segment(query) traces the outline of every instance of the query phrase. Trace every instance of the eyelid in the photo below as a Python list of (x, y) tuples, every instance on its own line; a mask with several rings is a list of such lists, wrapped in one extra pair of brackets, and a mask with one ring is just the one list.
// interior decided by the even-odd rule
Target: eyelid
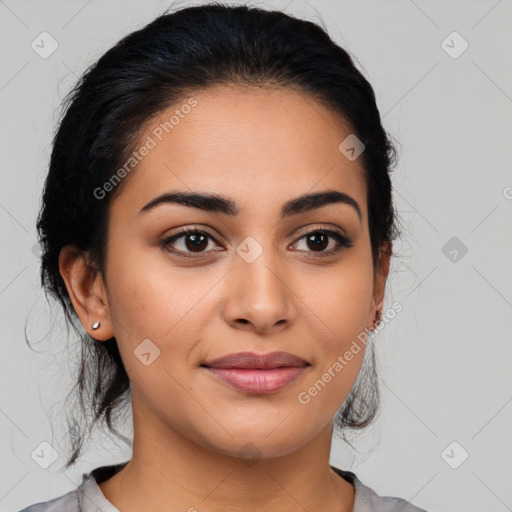
[(292, 236), (300, 238), (313, 232), (321, 231), (338, 234), (343, 237), (348, 238), (344, 231), (340, 228), (332, 224), (325, 224), (319, 223), (321, 224), (311, 227), (304, 228), (304, 230), (300, 228), (292, 232)]

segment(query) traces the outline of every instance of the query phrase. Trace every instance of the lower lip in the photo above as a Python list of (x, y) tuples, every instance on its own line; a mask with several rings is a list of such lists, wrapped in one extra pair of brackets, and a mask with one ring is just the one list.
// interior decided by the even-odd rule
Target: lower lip
[(228, 368), (214, 368), (206, 367), (206, 369), (228, 384), (241, 391), (249, 393), (261, 394), (270, 393), (280, 390), (292, 382), (296, 380), (307, 367), (301, 366), (299, 367), (284, 367), (269, 369), (250, 369)]

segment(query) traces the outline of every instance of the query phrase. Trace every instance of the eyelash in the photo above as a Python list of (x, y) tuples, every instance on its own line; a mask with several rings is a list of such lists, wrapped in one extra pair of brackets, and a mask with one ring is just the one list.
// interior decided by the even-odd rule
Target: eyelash
[[(160, 244), (163, 250), (170, 252), (180, 257), (192, 259), (202, 257), (207, 252), (205, 251), (197, 253), (197, 256), (191, 256), (182, 251), (170, 248), (170, 244), (189, 234), (202, 234), (206, 235), (216, 243), (218, 243), (215, 237), (206, 231), (195, 229), (182, 228), (179, 233), (172, 236), (161, 241)], [(352, 240), (337, 232), (332, 230), (323, 228), (319, 229), (317, 228), (302, 235), (297, 241), (301, 240), (309, 235), (318, 233), (325, 234), (335, 239), (339, 245), (334, 249), (325, 252), (305, 251), (314, 253), (319, 258), (331, 256), (338, 253), (344, 248), (351, 248), (353, 245)]]

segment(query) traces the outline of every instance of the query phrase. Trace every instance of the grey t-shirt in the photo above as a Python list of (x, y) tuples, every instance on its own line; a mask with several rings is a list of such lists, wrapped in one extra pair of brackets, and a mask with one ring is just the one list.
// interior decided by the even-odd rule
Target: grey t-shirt
[[(34, 504), (18, 512), (120, 512), (113, 504), (109, 502), (103, 494), (98, 484), (108, 479), (125, 466), (126, 462), (120, 464), (100, 467), (82, 475), (82, 483), (74, 490), (52, 500)], [(355, 487), (355, 499), (352, 512), (428, 512), (411, 504), (403, 498), (380, 496), (361, 482), (353, 472), (343, 470), (330, 466), (330, 468)]]

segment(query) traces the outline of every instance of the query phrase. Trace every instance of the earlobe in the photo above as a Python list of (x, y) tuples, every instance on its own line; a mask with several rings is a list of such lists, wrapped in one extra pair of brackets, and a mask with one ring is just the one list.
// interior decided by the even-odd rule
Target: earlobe
[(61, 251), (59, 258), (59, 269), (75, 311), (86, 331), (94, 338), (103, 341), (113, 337), (107, 299), (101, 273), (87, 262), (85, 254), (70, 246), (66, 246)]
[(389, 271), (391, 255), (392, 255), (392, 241), (387, 241), (380, 250), (378, 264), (375, 276), (373, 298), (375, 310), (373, 322), (373, 328), (375, 329), (378, 325), (382, 316), (383, 307), (385, 295), (385, 287)]

